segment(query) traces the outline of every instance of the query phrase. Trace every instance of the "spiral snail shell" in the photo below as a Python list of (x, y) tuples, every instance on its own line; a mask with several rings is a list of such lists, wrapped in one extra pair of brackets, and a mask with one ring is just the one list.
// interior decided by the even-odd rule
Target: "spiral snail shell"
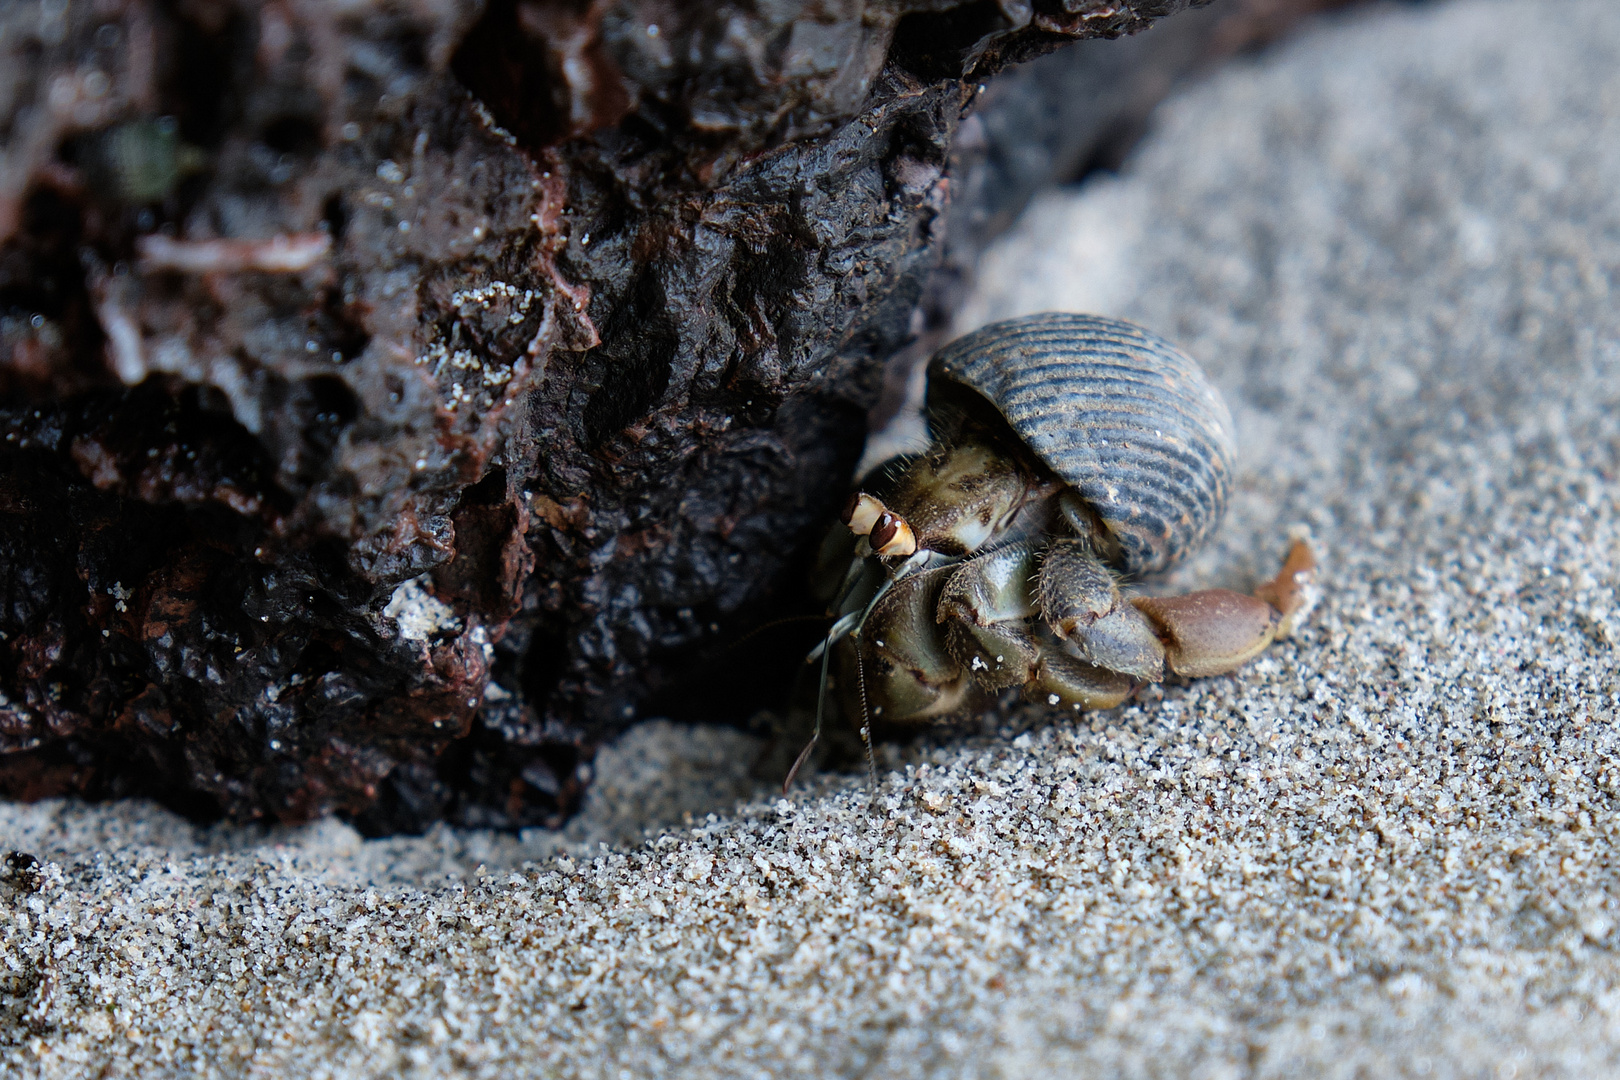
[(1092, 315), (1050, 312), (994, 323), (954, 341), (939, 352), (930, 364), (931, 397), (937, 398), (942, 382), (962, 385), (982, 395), (1001, 414), (1031, 451), (1091, 505), (1121, 546), (1125, 572), (1141, 575), (1169, 569), (1202, 545), (1221, 521), (1236, 463), (1231, 413), (1196, 361), (1160, 337), (1130, 323)]

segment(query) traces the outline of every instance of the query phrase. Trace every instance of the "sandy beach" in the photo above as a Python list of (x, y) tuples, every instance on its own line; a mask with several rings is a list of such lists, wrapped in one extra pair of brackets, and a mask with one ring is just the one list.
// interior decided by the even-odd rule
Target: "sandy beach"
[(1094, 311), (1141, 321), (1201, 358), (1233, 409), (1241, 449), (1240, 482), (1225, 526), (1172, 584), (1247, 588), (1275, 572), (1291, 530), (1308, 532), (1323, 562), (1324, 600), (1302, 632), (1233, 675), (1150, 689), (1126, 708), (1074, 718), (1030, 708), (994, 725), (881, 748), (878, 790), (859, 773), (814, 776), (785, 799), (747, 775), (758, 745), (742, 733), (651, 722), (603, 753), (585, 813), (560, 834), (455, 832), (367, 841), (335, 820), (300, 828), (196, 827), (148, 803), (0, 805), (0, 848), (30, 853), (0, 880), (0, 1072), (17, 1077), (1489, 1077), (1620, 1076), (1620, 739), (1620, 7), (1607, 0), (1473, 0), (1368, 10), (1327, 22), (1174, 98), (1123, 172), (1044, 198), (992, 252), (961, 327), (1048, 307)]

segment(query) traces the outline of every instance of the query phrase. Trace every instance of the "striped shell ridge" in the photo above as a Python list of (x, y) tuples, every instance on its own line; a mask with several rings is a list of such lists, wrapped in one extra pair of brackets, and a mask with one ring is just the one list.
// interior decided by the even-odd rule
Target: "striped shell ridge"
[(1160, 337), (1128, 322), (1090, 315), (1050, 312), (990, 324), (947, 345), (932, 359), (929, 375), (966, 386), (990, 401), (1033, 452), (1091, 505), (1121, 544), (1127, 573), (1144, 574), (1168, 569), (1203, 544), (1222, 518), (1235, 466), (1235, 444), (1229, 411), (1197, 362)]

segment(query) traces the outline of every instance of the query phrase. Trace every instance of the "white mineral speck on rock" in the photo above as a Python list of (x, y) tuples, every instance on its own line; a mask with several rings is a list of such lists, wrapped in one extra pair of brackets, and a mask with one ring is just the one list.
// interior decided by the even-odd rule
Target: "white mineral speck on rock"
[(402, 639), (426, 642), (443, 635), (458, 632), (461, 625), (452, 608), (427, 591), (428, 575), (424, 575), (401, 583), (394, 591), (382, 614), (395, 621)]
[[(1232, 676), (1161, 687), (1110, 713), (1057, 716), (1037, 706), (1006, 721), (1021, 741), (969, 731), (878, 747), (879, 781), (824, 775), (796, 788), (791, 806), (749, 772), (762, 747), (738, 731), (647, 722), (601, 752), (583, 814), (559, 833), (452, 831), (370, 841), (335, 819), (300, 828), (196, 827), (142, 802), (0, 804), (0, 844), (44, 859), (39, 874), (0, 867), (0, 1076), (77, 1077), (965, 1077), (1620, 1077), (1620, 455), (1620, 5), (1608, 0), (1474, 0), (1365, 9), (1221, 73), (1171, 102), (1120, 176), (1045, 199), (992, 255), (969, 322), (1042, 307), (1099, 308), (1165, 333), (1205, 363), (1232, 407), (1241, 451), (1228, 520), (1173, 586), (1247, 586), (1276, 572), (1292, 525), (1308, 524), (1325, 568), (1320, 604), (1298, 633)], [(416, 581), (397, 591), (387, 614), (425, 641), (450, 613)]]

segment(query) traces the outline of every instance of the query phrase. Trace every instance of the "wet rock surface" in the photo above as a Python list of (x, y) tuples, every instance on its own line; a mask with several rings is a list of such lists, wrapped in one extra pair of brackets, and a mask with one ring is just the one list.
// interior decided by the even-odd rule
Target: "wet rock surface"
[[(338, 810), (372, 831), (420, 828), (436, 818), (503, 826), (561, 821), (589, 779), (593, 746), (646, 708), (680, 702), (717, 648), (793, 605), (801, 552), (842, 492), (888, 355), (908, 336), (927, 270), (938, 258), (949, 149), (982, 78), (1072, 38), (1126, 34), (1189, 5), (1182, 0), (1055, 4), (833, 3), (787, 8), (525, 3), (155, 4), (7, 5), (0, 197), (0, 789), (8, 796), (149, 794), (195, 813), (298, 820)], [(729, 664), (738, 701), (782, 684), (795, 650), (773, 643)]]

